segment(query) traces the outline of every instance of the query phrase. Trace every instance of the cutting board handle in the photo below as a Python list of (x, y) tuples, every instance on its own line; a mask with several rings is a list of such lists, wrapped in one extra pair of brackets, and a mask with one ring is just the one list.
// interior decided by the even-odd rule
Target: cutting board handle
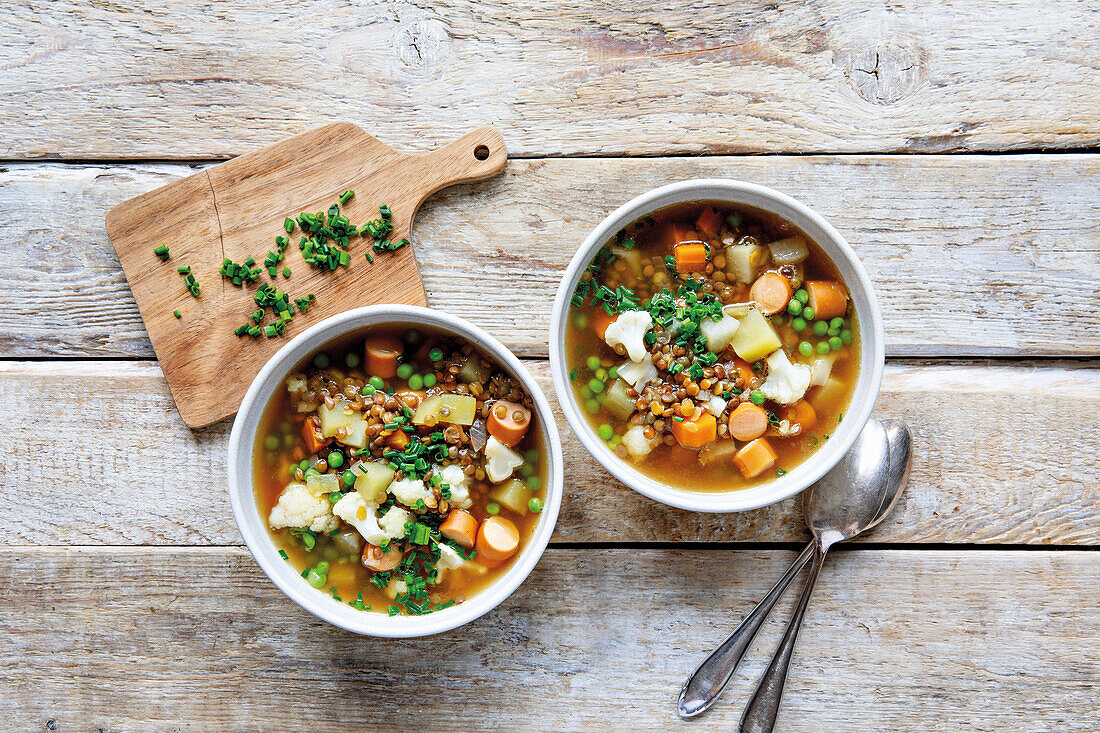
[(476, 129), (441, 147), (427, 153), (413, 156), (417, 166), (422, 171), (421, 180), (430, 182), (430, 186), (424, 190), (420, 203), (430, 195), (442, 189), (456, 184), (480, 180), (496, 175), (504, 169), (507, 159), (507, 153), (503, 137), (495, 127), (485, 126)]

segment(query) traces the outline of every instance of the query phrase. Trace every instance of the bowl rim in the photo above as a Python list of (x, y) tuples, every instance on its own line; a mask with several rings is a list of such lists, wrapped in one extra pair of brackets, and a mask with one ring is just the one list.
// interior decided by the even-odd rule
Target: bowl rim
[[(885, 339), (881, 312), (870, 278), (851, 246), (831, 224), (807, 205), (770, 187), (733, 179), (692, 179), (655, 188), (630, 200), (605, 217), (583, 241), (564, 272), (551, 312), (550, 357), (553, 385), (566, 420), (590, 454), (617, 479), (639, 493), (664, 504), (691, 511), (725, 513), (756, 509), (788, 499), (819, 480), (847, 452), (870, 416), (878, 396), (885, 364)], [(652, 479), (618, 457), (599, 439), (582, 413), (570, 387), (565, 352), (565, 328), (572, 295), (581, 274), (597, 250), (622, 228), (650, 213), (677, 203), (715, 201), (753, 206), (777, 214), (797, 226), (820, 246), (839, 272), (849, 290), (859, 319), (861, 352), (859, 377), (840, 426), (820, 449), (788, 473), (751, 488), (721, 492), (692, 492)]]
[[(234, 518), (247, 547), (265, 574), (286, 596), (310, 613), (340, 628), (362, 635), (389, 638), (412, 638), (449, 631), (482, 616), (503, 602), (522, 584), (539, 560), (554, 530), (563, 492), (563, 457), (555, 418), (545, 394), (516, 356), (488, 332), (462, 318), (426, 308), (396, 304), (367, 306), (349, 310), (321, 321), (294, 337), (268, 360), (250, 385), (234, 420), (228, 447), (228, 489)], [(271, 396), (296, 363), (329, 342), (356, 330), (382, 324), (428, 325), (470, 341), (495, 359), (520, 381), (533, 399), (548, 458), (544, 509), (529, 542), (501, 577), (461, 604), (420, 616), (389, 615), (356, 610), (307, 585), (293, 566), (281, 558), (256, 504), (252, 482), (252, 454), (256, 432)]]

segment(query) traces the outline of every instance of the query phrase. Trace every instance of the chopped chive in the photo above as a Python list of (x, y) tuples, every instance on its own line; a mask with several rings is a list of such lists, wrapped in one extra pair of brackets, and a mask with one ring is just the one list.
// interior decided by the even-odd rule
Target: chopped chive
[(354, 196), (354, 191), (349, 189), (341, 193), (339, 197), (339, 203), (344, 204)]
[(177, 272), (182, 275), (186, 275), (190, 273), (190, 265), (182, 265), (177, 268)]
[(288, 234), (292, 232), (294, 228), (295, 224), (293, 219), (288, 217), (284, 219), (283, 227)]
[(175, 310), (172, 314), (176, 317), (174, 318), (180, 319), (182, 316), (180, 311), (179, 310)]
[(284, 266), (282, 270), (282, 273), (285, 278), (289, 278), (291, 275), (291, 270), (288, 266)]
[(159, 245), (158, 247), (154, 248), (153, 252), (163, 261), (167, 261), (170, 258), (169, 249), (166, 245)]
[(289, 557), (285, 550), (281, 549), (278, 551), (281, 558), (285, 560), (289, 560)]
[(369, 263), (373, 264), (373, 258), (369, 252), (365, 253), (365, 255), (368, 262)]
[(392, 215), (392, 209), (386, 204), (380, 205), (380, 215), (385, 219), (389, 219)]

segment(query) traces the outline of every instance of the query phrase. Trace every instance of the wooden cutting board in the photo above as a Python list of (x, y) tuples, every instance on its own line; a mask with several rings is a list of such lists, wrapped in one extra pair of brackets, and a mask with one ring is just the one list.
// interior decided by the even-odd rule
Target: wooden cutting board
[[(275, 236), (286, 235), (282, 222), (303, 212), (327, 211), (345, 189), (356, 193), (341, 209), (356, 226), (378, 217), (382, 203), (392, 208), (393, 240), (408, 238), (417, 209), (429, 195), (449, 185), (483, 179), (503, 171), (507, 153), (500, 133), (492, 127), (479, 128), (440, 148), (421, 155), (398, 152), (349, 122), (328, 125), (246, 154), (117, 205), (107, 214), (106, 227), (129, 283), (181, 418), (194, 429), (234, 415), (249, 384), (265, 362), (292, 337), (320, 320), (355, 307), (379, 303), (428, 304), (411, 245), (394, 252), (372, 253), (370, 237), (351, 239), (349, 266), (325, 273), (304, 262), (297, 246), (303, 233), (296, 227), (275, 281), (262, 266), (267, 252), (276, 250)], [(233, 331), (257, 308), (252, 295), (265, 281), (283, 289), (292, 299), (314, 293), (317, 299), (305, 314), (296, 313), (284, 337), (237, 337)], [(226, 256), (239, 264), (251, 255), (263, 272), (256, 281), (238, 288), (218, 273)], [(188, 264), (201, 289), (200, 298), (193, 298), (176, 269)], [(169, 246), (170, 259), (163, 263), (152, 250), (162, 244)], [(293, 271), (289, 279), (281, 274), (284, 264)], [(375, 261), (371, 265), (363, 255), (369, 251)]]

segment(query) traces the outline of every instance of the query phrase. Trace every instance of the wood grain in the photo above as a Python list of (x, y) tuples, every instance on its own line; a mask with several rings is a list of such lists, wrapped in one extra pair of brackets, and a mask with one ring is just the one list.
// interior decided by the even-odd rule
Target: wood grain
[[(497, 610), (458, 631), (415, 641), (359, 638), (318, 621), (283, 597), (242, 549), (9, 549), (0, 550), (7, 577), (0, 592), (0, 710), (14, 730), (105, 730), (118, 731), (245, 730), (314, 731), (325, 728), (391, 731), (553, 730), (662, 731), (689, 726), (675, 720), (675, 696), (684, 677), (758, 600), (794, 556), (786, 551), (583, 550), (550, 548), (525, 584)], [(861, 550), (836, 552), (824, 569), (801, 633), (776, 730), (813, 733), (838, 730), (1094, 732), (1099, 715), (1100, 669), (1094, 651), (1100, 628), (1094, 602), (1100, 590), (1100, 552), (908, 551)], [(781, 630), (777, 617), (763, 632), (721, 701), (691, 728), (731, 730)]]
[[(229, 422), (193, 433), (179, 422), (156, 364), (56, 362), (0, 362), (0, 443), (8, 447), (0, 459), (0, 544), (237, 544), (241, 541), (227, 503), (225, 458)], [(1100, 370), (1072, 365), (889, 365), (875, 415), (907, 420), (915, 436), (912, 480), (895, 513), (866, 539), (873, 542), (1100, 545), (1100, 434), (1094, 429), (1100, 408)], [(711, 516), (672, 509), (643, 498), (612, 478), (587, 454), (559, 414), (557, 419), (565, 449), (566, 487), (555, 542), (694, 541), (729, 542), (792, 542), (804, 540), (805, 532), (797, 500), (747, 513)], [(526, 363), (554, 403), (547, 362)], [(43, 474), (43, 456), (52, 473)]]
[[(385, 303), (427, 306), (427, 299), (411, 247), (378, 254), (368, 263), (373, 238), (355, 238), (344, 254), (354, 258), (354, 266), (331, 272), (300, 263), (292, 281), (285, 264), (274, 267), (274, 279), (263, 272), (265, 256), (277, 249), (276, 235), (294, 242), (285, 248), (290, 256), (303, 232), (286, 233), (283, 222), (303, 211), (324, 212), (348, 189), (355, 194), (339, 209), (356, 227), (378, 218), (381, 205), (390, 206), (391, 241), (408, 240), (416, 212), (427, 196), (447, 186), (485, 178), (502, 172), (507, 156), (499, 132), (490, 127), (479, 128), (437, 150), (417, 156), (397, 151), (349, 123), (335, 123), (286, 139), (122, 202), (107, 212), (106, 227), (183, 421), (190, 427), (204, 427), (234, 414), (256, 373), (288, 339), (240, 337), (234, 331), (242, 325), (262, 328), (247, 316), (256, 308), (255, 287), (234, 286), (220, 275), (225, 258), (240, 264), (253, 257), (262, 283), (287, 290), (289, 300), (315, 294), (318, 299), (287, 326), (289, 336), (350, 308)], [(186, 265), (203, 290), (199, 297), (184, 297), (178, 265)], [(172, 260), (162, 263), (152, 250), (159, 245), (170, 246)], [(275, 321), (273, 307), (264, 319), (268, 325)]]
[(326, 0), (276, 6), (251, 0), (220, 1), (215, 12), (200, 2), (173, 3), (169, 13), (132, 0), (102, 4), (52, 0), (25, 0), (0, 19), (0, 152), (3, 158), (146, 159), (226, 157), (338, 119), (359, 123), (393, 144), (427, 149), (480, 124), (498, 124), (513, 151), (524, 156), (758, 152), (919, 152), (1070, 148), (1098, 144), (1100, 79), (1094, 61), (1100, 26), (1088, 2), (1025, 0), (1008, 4), (992, 0), (931, 6), (915, 0), (870, 5), (852, 0), (741, 0), (725, 3), (676, 0), (651, 8), (602, 3), (437, 0), (431, 3), (345, 2)]
[[(847, 237), (869, 270), (884, 311), (888, 353), (895, 356), (1040, 355), (1092, 356), (1100, 353), (1100, 205), (1100, 156), (1088, 155), (745, 157), (518, 161), (492, 181), (450, 189), (432, 197), (420, 211), (413, 234), (415, 252), (432, 306), (474, 320), (523, 355), (545, 356), (550, 303), (565, 265), (586, 233), (619, 204), (659, 184), (695, 177), (735, 177), (780, 188), (820, 211)], [(195, 171), (187, 165), (85, 166), (26, 164), (0, 167), (0, 356), (152, 356), (152, 351), (131, 296), (102, 227), (103, 214), (114, 204)], [(296, 274), (307, 267), (294, 252), (288, 260)]]

